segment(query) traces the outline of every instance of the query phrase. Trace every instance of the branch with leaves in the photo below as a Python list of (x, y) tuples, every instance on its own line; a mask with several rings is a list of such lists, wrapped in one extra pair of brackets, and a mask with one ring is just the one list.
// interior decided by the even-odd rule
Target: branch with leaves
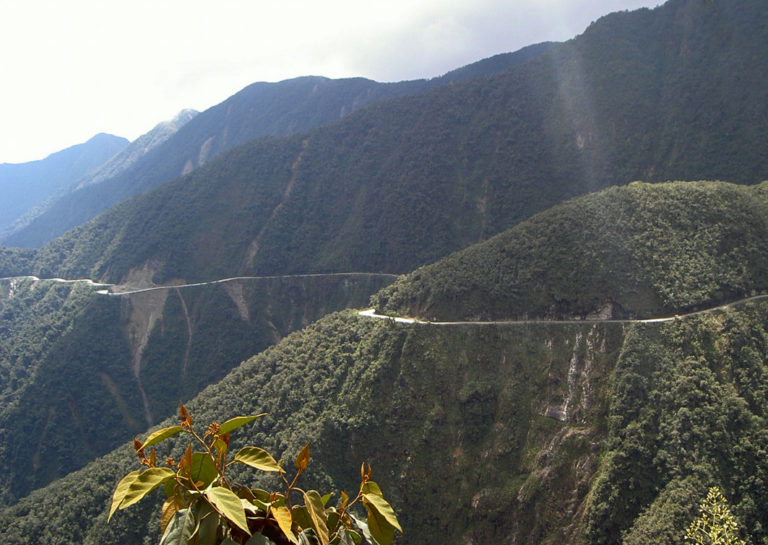
[[(305, 491), (297, 486), (297, 481), (307, 468), (310, 458), (309, 443), (302, 449), (295, 461), (296, 472), (291, 480), (281, 465), (264, 449), (254, 446), (240, 448), (231, 461), (227, 460), (231, 432), (264, 415), (238, 416), (221, 424), (211, 423), (202, 436), (194, 430), (192, 417), (182, 403), (180, 410), (180, 424), (155, 431), (143, 443), (134, 439), (134, 447), (144, 469), (135, 470), (124, 477), (118, 484), (113, 495), (108, 519), (117, 511), (135, 504), (157, 488), (162, 487), (166, 497), (161, 513), (162, 545), (288, 545), (360, 545), (365, 542), (375, 545), (391, 545), (396, 530), (402, 531), (394, 511), (375, 482), (371, 480), (371, 466), (364, 463), (361, 468), (361, 486), (353, 499), (343, 490), (337, 505), (329, 505), (332, 494), (321, 495), (315, 490)], [(232, 482), (226, 477), (226, 471), (232, 464), (242, 464), (261, 471), (277, 473), (285, 487), (281, 492), (270, 492)], [(181, 433), (189, 434), (191, 440), (180, 460), (167, 458), (162, 466), (158, 465), (154, 445)], [(355, 516), (350, 508), (361, 503), (368, 515), (365, 521)]]

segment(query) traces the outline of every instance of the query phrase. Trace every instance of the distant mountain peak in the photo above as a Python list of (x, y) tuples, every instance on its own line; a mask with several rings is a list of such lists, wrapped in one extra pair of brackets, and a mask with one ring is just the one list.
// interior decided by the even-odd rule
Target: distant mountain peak
[(192, 109), (182, 109), (171, 119), (166, 122), (176, 126), (177, 129), (184, 125), (195, 117), (200, 113), (196, 110)]

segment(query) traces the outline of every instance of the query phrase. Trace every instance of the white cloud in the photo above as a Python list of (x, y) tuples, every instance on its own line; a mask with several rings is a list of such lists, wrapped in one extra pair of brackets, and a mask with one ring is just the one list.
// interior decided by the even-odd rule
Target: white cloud
[(363, 0), (288, 0), (281, 2), (258, 0), (136, 0), (129, 2), (110, 0), (0, 0), (0, 161), (27, 161), (82, 141), (103, 130), (133, 139), (184, 107), (206, 109), (254, 81), (273, 81), (308, 74), (336, 77), (363, 76), (385, 81), (435, 76), (481, 58), (543, 40), (563, 40), (581, 32), (591, 20), (609, 11), (655, 4), (653, 0), (392, 0), (386, 2)]

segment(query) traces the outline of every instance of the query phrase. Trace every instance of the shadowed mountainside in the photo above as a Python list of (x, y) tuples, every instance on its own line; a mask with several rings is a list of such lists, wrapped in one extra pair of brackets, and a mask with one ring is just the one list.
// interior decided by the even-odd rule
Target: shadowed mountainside
[[(270, 415), (238, 434), (237, 441), (259, 444), (289, 461), (307, 440), (312, 441), (314, 458), (308, 486), (349, 488), (361, 459), (367, 460), (397, 511), (408, 543), (525, 542), (544, 544), (598, 544), (641, 543), (678, 544), (708, 485), (723, 488), (746, 532), (756, 544), (766, 541), (768, 463), (762, 454), (768, 447), (768, 335), (768, 304), (763, 300), (665, 322), (637, 323), (466, 324), (437, 326), (368, 319), (351, 311), (327, 316), (246, 362), (187, 404), (199, 423), (268, 410)], [(522, 229), (555, 233), (568, 213), (601, 201), (608, 217), (621, 213), (634, 228), (616, 230), (629, 247), (642, 234), (650, 238), (661, 227), (682, 217), (675, 239), (684, 241), (719, 233), (759, 245), (754, 226), (765, 224), (761, 206), (739, 211), (740, 198), (762, 194), (766, 187), (746, 188), (714, 183), (673, 183), (612, 189), (564, 204), (503, 234), (513, 239)], [(108, 526), (105, 521), (109, 497), (118, 478), (137, 464), (129, 444), (56, 483), (54, 489), (42, 489), (0, 513), (3, 544), (57, 538), (82, 543), (138, 543), (157, 533), (157, 519), (149, 515), (151, 503), (118, 514)], [(680, 300), (716, 301), (721, 287), (708, 281), (733, 258), (728, 252), (715, 252), (692, 268), (688, 282), (680, 285)], [(672, 271), (687, 257), (685, 244), (661, 244), (654, 250), (659, 269)], [(592, 291), (586, 283), (581, 292), (563, 275), (546, 284), (550, 295), (564, 293), (576, 302)], [(560, 249), (547, 247), (546, 255), (579, 254), (583, 249), (562, 239)], [(605, 284), (603, 297), (619, 301), (625, 286)], [(755, 270), (738, 285), (747, 292), (761, 287)], [(474, 301), (473, 293), (460, 292), (453, 302), (461, 309)], [(699, 203), (712, 210), (695, 222), (686, 221)], [(577, 238), (587, 235), (590, 226), (576, 222), (571, 228)], [(397, 284), (405, 291), (419, 278), (406, 277)], [(174, 378), (158, 376), (154, 381), (169, 388)], [(640, 280), (653, 286), (652, 267), (637, 272), (652, 277)], [(639, 197), (649, 206), (621, 206)], [(456, 259), (450, 257), (433, 267), (438, 268)]]
[(768, 181), (754, 187), (711, 182), (679, 182), (655, 185), (636, 183), (575, 199), (544, 212), (495, 237), (428, 266), (416, 270), (374, 296), (373, 303), (379, 311), (434, 320), (491, 320), (541, 318), (613, 318), (666, 316), (737, 299), (768, 288)]

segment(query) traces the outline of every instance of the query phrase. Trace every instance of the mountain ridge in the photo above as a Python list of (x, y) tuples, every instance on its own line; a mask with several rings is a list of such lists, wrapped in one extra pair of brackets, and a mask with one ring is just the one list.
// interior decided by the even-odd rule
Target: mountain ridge
[[(550, 46), (545, 52), (507, 71), (373, 104), (327, 126), (302, 135), (267, 138), (246, 143), (187, 175), (123, 204), (43, 248), (28, 273), (40, 276), (82, 275), (113, 282), (149, 262), (158, 264), (157, 282), (180, 278), (190, 282), (231, 274), (236, 262), (242, 275), (352, 270), (403, 273), (488, 237), (567, 198), (631, 180), (702, 179), (711, 177), (750, 184), (762, 181), (768, 171), (768, 156), (751, 128), (730, 136), (733, 124), (749, 125), (768, 100), (767, 85), (750, 85), (738, 90), (739, 101), (719, 92), (730, 87), (702, 90), (683, 82), (720, 78), (724, 66), (731, 65), (733, 79), (760, 80), (768, 71), (752, 70), (768, 63), (763, 51), (755, 48), (761, 34), (736, 34), (734, 25), (768, 18), (762, 5), (736, 10), (732, 1), (696, 9), (689, 2), (670, 2), (657, 9), (605, 17), (569, 43)], [(722, 47), (702, 37), (725, 32), (730, 47)], [(697, 112), (702, 109), (721, 112), (719, 126)], [(751, 66), (733, 58), (753, 58)], [(703, 130), (702, 138), (686, 138)]]
[(104, 181), (101, 187), (84, 189), (63, 197), (23, 229), (5, 238), (4, 243), (13, 246), (37, 247), (123, 200), (146, 191), (193, 170), (219, 154), (258, 137), (299, 133), (332, 122), (365, 105), (391, 97), (422, 92), (428, 89), (524, 63), (547, 49), (551, 42), (528, 46), (516, 52), (498, 55), (492, 59), (480, 61), (429, 80), (417, 80), (394, 83), (381, 83), (361, 78), (332, 79), (318, 76), (305, 76), (274, 83), (259, 82), (249, 85), (221, 103), (206, 110), (196, 120), (136, 164)]

